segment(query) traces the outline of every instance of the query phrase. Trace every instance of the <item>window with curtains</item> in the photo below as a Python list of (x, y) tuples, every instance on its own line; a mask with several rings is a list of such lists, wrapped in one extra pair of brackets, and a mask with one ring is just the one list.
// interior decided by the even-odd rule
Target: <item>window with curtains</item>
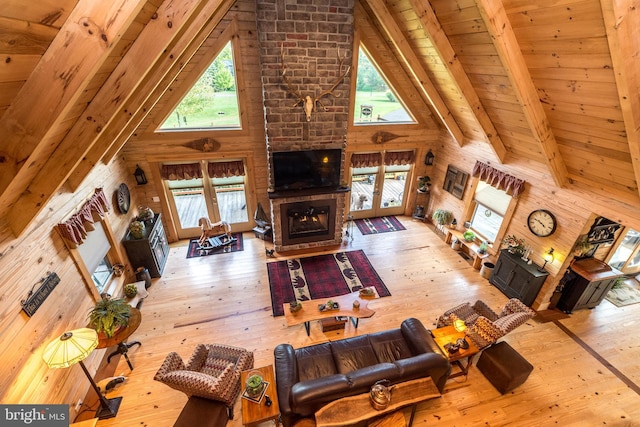
[(499, 231), (512, 198), (503, 191), (495, 188), (483, 181), (479, 181), (476, 190), (474, 198), (475, 208), (471, 220), (471, 229), (486, 240), (491, 242), (495, 242)]
[(82, 244), (78, 247), (78, 251), (87, 269), (91, 275), (93, 281), (99, 293), (102, 293), (111, 277), (112, 271), (112, 266), (108, 256), (111, 247), (103, 226), (100, 221), (96, 221), (93, 225), (95, 229), (87, 233), (87, 237)]

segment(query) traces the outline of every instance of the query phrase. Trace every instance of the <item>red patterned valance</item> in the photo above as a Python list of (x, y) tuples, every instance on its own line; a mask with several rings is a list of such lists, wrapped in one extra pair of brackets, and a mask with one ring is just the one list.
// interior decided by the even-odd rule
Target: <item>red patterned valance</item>
[(414, 151), (404, 151), (402, 152), (385, 152), (384, 157), (384, 164), (388, 166), (395, 165), (405, 165), (414, 163)]
[(381, 153), (377, 152), (375, 153), (353, 154), (351, 157), (351, 167), (375, 167), (381, 165), (382, 161)]
[(484, 163), (477, 161), (472, 172), (472, 176), (477, 177), (494, 187), (503, 191), (515, 198), (516, 198), (523, 192), (525, 181), (508, 174), (500, 171)]
[(244, 162), (239, 160), (238, 161), (216, 162), (208, 162), (208, 171), (209, 177), (216, 178), (220, 178), (236, 176), (245, 176)]
[(87, 235), (87, 227), (90, 232), (93, 228), (94, 218), (93, 213), (103, 217), (105, 212), (109, 210), (109, 204), (102, 188), (98, 188), (90, 199), (81, 207), (77, 213), (71, 216), (68, 220), (63, 223), (57, 224), (57, 228), (62, 237), (77, 245), (81, 244)]
[(202, 178), (202, 171), (201, 167), (199, 163), (193, 163), (191, 164), (168, 164), (162, 165), (161, 170), (161, 175), (162, 179), (169, 180), (188, 180), (198, 178)]

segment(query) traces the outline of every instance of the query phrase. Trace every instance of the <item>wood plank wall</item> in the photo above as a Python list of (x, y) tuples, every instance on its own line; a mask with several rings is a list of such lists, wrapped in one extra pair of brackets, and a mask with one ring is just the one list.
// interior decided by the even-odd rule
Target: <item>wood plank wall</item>
[[(113, 195), (120, 183), (125, 182), (131, 188), (135, 186), (132, 173), (119, 158), (110, 164), (97, 167), (79, 189), (73, 195), (64, 187), (19, 240), (14, 238), (4, 217), (0, 223), (0, 287), (2, 296), (0, 300), (0, 340), (3, 344), (0, 364), (3, 368), (3, 374), (0, 379), (0, 400), (4, 403), (72, 403), (85, 396), (89, 384), (79, 365), (66, 369), (49, 369), (41, 358), (44, 347), (53, 339), (65, 331), (86, 326), (86, 314), (93, 305), (94, 301), (62, 239), (54, 227), (68, 218), (94, 193), (94, 189), (102, 187), (112, 206), (107, 215), (116, 236), (124, 236), (134, 213), (120, 214), (113, 202)], [(61, 281), (31, 318), (21, 311), (20, 301), (27, 297), (28, 293), (49, 271), (57, 273)], [(97, 350), (84, 361), (90, 371), (97, 367), (105, 351)], [(126, 273), (119, 281), (119, 286), (134, 276), (129, 265)], [(137, 203), (134, 194), (132, 201), (134, 207)]]

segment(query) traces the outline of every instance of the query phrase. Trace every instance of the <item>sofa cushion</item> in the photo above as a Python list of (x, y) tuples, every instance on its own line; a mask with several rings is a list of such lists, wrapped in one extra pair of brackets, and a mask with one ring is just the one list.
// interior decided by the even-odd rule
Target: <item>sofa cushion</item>
[(382, 379), (387, 379), (393, 382), (398, 379), (400, 379), (400, 369), (392, 363), (385, 363), (387, 362), (365, 367), (351, 372), (345, 375), (349, 381), (351, 389), (357, 393), (369, 391), (372, 385)]
[(298, 369), (298, 375), (299, 381), (305, 381), (328, 376), (338, 373), (334, 360), (330, 343), (321, 344), (300, 348), (295, 350)]
[(310, 402), (324, 401), (328, 399), (332, 400), (334, 396), (341, 396), (350, 390), (350, 383), (345, 375), (337, 374), (311, 380), (298, 382), (292, 385), (291, 394), (294, 408), (300, 410), (303, 405)]
[(336, 367), (339, 372), (345, 374), (361, 368), (377, 364), (378, 360), (372, 348), (367, 335), (335, 341), (331, 343), (331, 346)]
[(391, 362), (409, 357), (411, 357), (413, 354), (407, 343), (405, 338), (400, 329), (395, 329), (393, 330), (369, 334), (369, 340), (374, 352), (376, 355), (379, 362)]

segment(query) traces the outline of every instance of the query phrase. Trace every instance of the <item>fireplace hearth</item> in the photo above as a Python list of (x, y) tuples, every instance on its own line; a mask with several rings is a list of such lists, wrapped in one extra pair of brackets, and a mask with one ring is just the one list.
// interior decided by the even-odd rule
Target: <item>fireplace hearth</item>
[(280, 219), (282, 242), (283, 246), (296, 245), (329, 240), (334, 240), (336, 217), (336, 199), (324, 199), (322, 200), (316, 200), (288, 203), (282, 203), (280, 206)]

